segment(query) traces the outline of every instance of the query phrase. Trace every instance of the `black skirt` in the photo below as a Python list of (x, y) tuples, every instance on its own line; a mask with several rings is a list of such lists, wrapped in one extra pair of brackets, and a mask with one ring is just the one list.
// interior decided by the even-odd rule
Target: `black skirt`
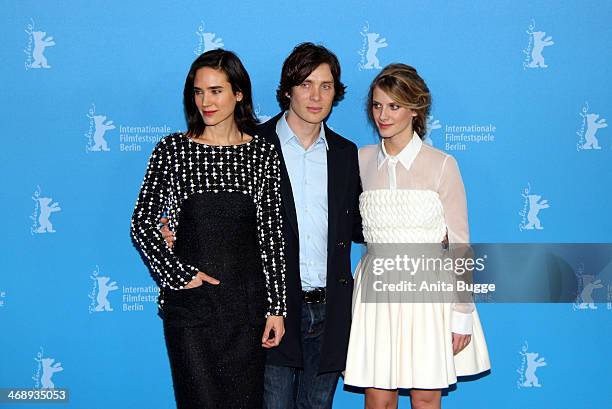
[(255, 207), (249, 196), (239, 193), (220, 192), (193, 195), (183, 202), (174, 250), (181, 261), (195, 266), (203, 272), (221, 281), (218, 285), (206, 283), (197, 288), (165, 291), (165, 301), (159, 313), (164, 322), (164, 333), (170, 364), (177, 407), (181, 409), (225, 408), (240, 409), (261, 408), (262, 403), (265, 351), (261, 346), (267, 302), (265, 282), (257, 236)]

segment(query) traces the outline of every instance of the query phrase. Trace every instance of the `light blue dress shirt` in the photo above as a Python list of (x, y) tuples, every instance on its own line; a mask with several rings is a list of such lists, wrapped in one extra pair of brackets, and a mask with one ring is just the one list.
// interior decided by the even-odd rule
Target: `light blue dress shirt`
[(316, 287), (325, 287), (327, 272), (328, 218), (328, 204), (327, 153), (328, 147), (323, 123), (317, 140), (306, 150), (300, 141), (288, 125), (285, 112), (277, 123), (276, 131), (279, 138), (292, 189), (295, 205), (298, 225), (299, 239), (299, 255), (302, 290), (310, 290)]

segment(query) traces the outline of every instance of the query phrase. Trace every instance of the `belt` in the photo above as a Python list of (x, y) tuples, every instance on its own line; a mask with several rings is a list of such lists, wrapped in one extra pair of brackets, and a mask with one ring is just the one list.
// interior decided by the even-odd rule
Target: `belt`
[(316, 288), (312, 290), (306, 291), (302, 291), (303, 298), (304, 302), (308, 304), (317, 303), (325, 303), (326, 299), (326, 287), (319, 287), (321, 288)]

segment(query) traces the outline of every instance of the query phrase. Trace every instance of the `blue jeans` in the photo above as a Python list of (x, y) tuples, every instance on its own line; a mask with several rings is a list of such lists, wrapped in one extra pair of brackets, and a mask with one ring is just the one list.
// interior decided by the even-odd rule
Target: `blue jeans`
[(317, 374), (325, 324), (325, 303), (309, 304), (303, 303), (301, 325), (304, 365), (303, 369), (270, 365), (266, 365), (264, 379), (264, 409), (331, 409), (334, 395), (340, 372), (333, 372), (321, 374)]

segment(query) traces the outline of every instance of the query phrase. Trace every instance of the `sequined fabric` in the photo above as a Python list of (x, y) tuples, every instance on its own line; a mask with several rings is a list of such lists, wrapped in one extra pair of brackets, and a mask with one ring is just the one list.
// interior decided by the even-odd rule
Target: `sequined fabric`
[[(243, 195), (251, 201), (255, 211), (257, 244), (267, 293), (267, 315), (286, 315), (285, 267), (284, 244), (280, 211), (280, 161), (273, 145), (256, 135), (248, 143), (231, 146), (211, 146), (197, 143), (178, 133), (167, 136), (158, 143), (150, 157), (146, 173), (133, 214), (131, 224), (132, 236), (149, 265), (153, 277), (160, 288), (159, 305), (163, 310), (166, 291), (181, 289), (195, 277), (200, 268), (189, 259), (181, 258), (167, 246), (159, 230), (158, 220), (166, 212), (169, 219), (169, 226), (178, 236), (188, 237), (182, 231), (181, 212), (186, 201), (195, 195), (229, 193)], [(234, 205), (229, 201), (211, 210), (208, 223), (215, 218), (215, 212), (220, 212), (226, 207)], [(223, 226), (215, 234), (216, 238), (226, 236)], [(236, 255), (229, 250), (226, 260), (233, 259)], [(202, 253), (202, 262), (207, 257)], [(236, 219), (238, 225), (242, 220)]]

